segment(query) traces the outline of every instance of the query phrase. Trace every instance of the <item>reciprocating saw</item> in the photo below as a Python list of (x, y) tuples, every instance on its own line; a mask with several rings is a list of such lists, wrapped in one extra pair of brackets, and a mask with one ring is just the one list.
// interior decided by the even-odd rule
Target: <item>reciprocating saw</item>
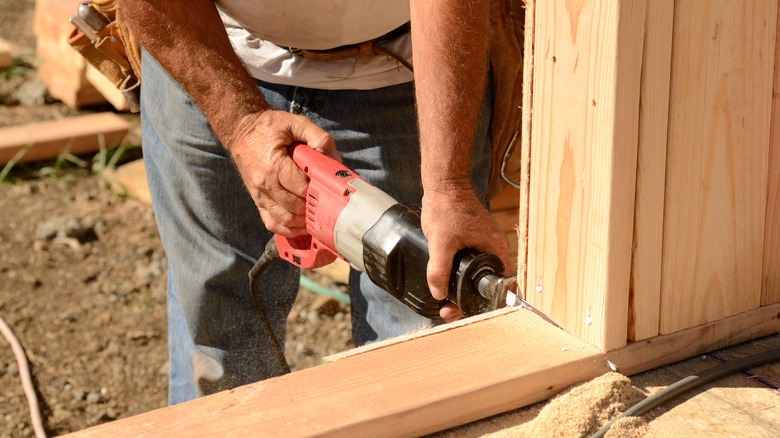
[(327, 265), (339, 257), (350, 263), (352, 267), (365, 273), (376, 284), (419, 314), (440, 321), (439, 309), (448, 300), (457, 304), (465, 317), (506, 306), (507, 288), (502, 286), (503, 264), (497, 255), (466, 249), (459, 251), (454, 258), (447, 300), (436, 300), (431, 294), (427, 284), (426, 269), (429, 257), (428, 243), (422, 232), (419, 207), (399, 202), (368, 182), (340, 163), (302, 144), (294, 144), (288, 148), (290, 156), (310, 179), (307, 190), (305, 216), (308, 235), (292, 238), (276, 235), (274, 241), (281, 258), (302, 268), (313, 269)]

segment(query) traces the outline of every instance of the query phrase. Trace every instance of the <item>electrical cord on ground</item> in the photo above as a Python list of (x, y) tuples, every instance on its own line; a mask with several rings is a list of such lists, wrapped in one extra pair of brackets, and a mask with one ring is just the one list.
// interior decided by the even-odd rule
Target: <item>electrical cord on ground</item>
[(261, 323), (268, 336), (280, 366), (285, 374), (291, 371), (283, 350), (274, 332), (261, 301), (259, 293), (258, 284), (259, 280), (268, 268), (275, 262), (282, 260), (275, 244), (274, 239), (270, 239), (265, 248), (263, 253), (249, 273), (250, 287), (253, 301)]
[(27, 357), (23, 348), (11, 329), (0, 316), (0, 330), (11, 345), (14, 354), (19, 368), (19, 373), (22, 383), (24, 392), (27, 399), (32, 421), (34, 431), (36, 438), (46, 438), (46, 433), (44, 427), (36, 393), (32, 381), (29, 369)]
[(610, 422), (590, 437), (595, 438), (603, 437), (616, 421), (622, 418), (632, 416), (641, 416), (684, 393), (703, 385), (726, 376), (746, 369), (753, 368), (780, 361), (780, 349), (758, 354), (725, 363), (698, 374), (687, 377), (673, 384), (638, 403)]

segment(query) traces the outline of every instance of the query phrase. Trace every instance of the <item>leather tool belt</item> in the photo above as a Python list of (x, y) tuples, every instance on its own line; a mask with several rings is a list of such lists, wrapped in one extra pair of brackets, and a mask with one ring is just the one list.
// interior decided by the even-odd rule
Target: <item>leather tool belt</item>
[(74, 27), (66, 42), (83, 56), (86, 60), (112, 82), (124, 96), (129, 108), (132, 112), (138, 112), (140, 99), (140, 48), (135, 39), (130, 33), (114, 0), (81, 1), (78, 6), (77, 13), (70, 20)]
[(380, 46), (381, 43), (390, 41), (410, 31), (410, 25), (407, 21), (407, 23), (386, 34), (374, 39), (359, 43), (341, 46), (330, 49), (322, 50), (313, 50), (288, 47), (287, 49), (294, 55), (299, 55), (307, 59), (319, 61), (334, 61), (351, 58), (360, 58), (369, 57), (377, 55), (384, 55), (392, 57), (410, 70), (412, 70), (412, 66), (404, 58), (397, 54)]

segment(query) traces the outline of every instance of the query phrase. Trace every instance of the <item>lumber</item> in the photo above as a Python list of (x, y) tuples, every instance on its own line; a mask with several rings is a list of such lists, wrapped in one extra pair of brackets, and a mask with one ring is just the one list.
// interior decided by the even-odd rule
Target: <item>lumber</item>
[(517, 291), (523, 291), (527, 290), (528, 280), (527, 272), (528, 256), (529, 206), (530, 193), (531, 143), (531, 118), (533, 101), (531, 92), (533, 83), (534, 62), (535, 6), (535, 0), (525, 0), (526, 11), (525, 16), (525, 30), (523, 60), (524, 64), (523, 71), (523, 91), (521, 118), (521, 139), (520, 144), (521, 150), (520, 157), (521, 161), (519, 197), (520, 203), (518, 215), (518, 249), (517, 268), (518, 276)]
[(676, 332), (629, 344), (622, 348), (607, 353), (608, 359), (618, 366), (621, 373), (631, 375), (666, 365), (719, 349), (751, 340), (780, 331), (780, 304), (774, 304)]
[(118, 193), (137, 199), (149, 205), (153, 204), (152, 203), (143, 159), (141, 158), (122, 165), (113, 170), (109, 170), (103, 172), (103, 176)]
[(628, 296), (630, 275), (639, 116), (639, 96), (646, 2), (591, 0), (575, 2), (556, 0), (535, 3), (533, 113), (531, 121), (531, 163), (528, 238), (528, 270), (527, 299), (580, 338), (609, 350), (624, 346), (627, 338)]
[(449, 428), (538, 401), (569, 385), (606, 373), (604, 353), (544, 321), (523, 308), (495, 312), (494, 317), (481, 319), (437, 332), (435, 336), (424, 335), (347, 357), (319, 366), (84, 430), (70, 435), (74, 437), (175, 436), (282, 436), (286, 437), (307, 436), (417, 436)]
[(105, 103), (107, 99), (87, 80), (86, 73), (87, 61), (67, 43), (68, 37), (73, 28), (68, 19), (75, 14), (80, 0), (36, 0), (35, 13), (32, 26), (36, 36), (36, 54), (43, 61), (38, 68), (38, 76), (47, 84), (50, 94), (71, 107), (82, 107)]
[[(762, 285), (762, 292), (761, 305), (764, 306), (780, 302), (780, 44), (775, 45), (775, 57), (772, 100), (772, 108), (769, 157), (768, 162), (768, 175), (767, 198), (764, 239)], [(777, 25), (780, 30), (780, 7), (778, 13)], [(775, 34), (780, 36), (780, 31)]]
[(661, 290), (660, 333), (667, 334), (757, 308), (760, 304), (765, 212), (767, 196), (767, 161), (769, 140), (777, 13), (777, 2), (749, 2), (677, 0), (675, 4), (674, 33), (666, 182)]
[(628, 340), (635, 341), (650, 338), (658, 334), (661, 287), (661, 267), (666, 155), (672, 48), (672, 27), (674, 11), (674, 0), (648, 0), (645, 22), (645, 31), (640, 94), (640, 110), (635, 211), (635, 223), (629, 313)]
[(128, 133), (131, 127), (130, 123), (113, 113), (107, 112), (52, 121), (40, 122), (0, 129), (0, 164), (8, 163), (17, 153), (29, 147), (26, 153), (18, 162), (27, 162), (55, 158), (61, 153), (66, 151), (75, 155), (98, 151), (101, 147), (110, 148), (118, 146)]
[(0, 69), (6, 68), (12, 65), (13, 59), (11, 52), (11, 48), (10, 44), (6, 41), (0, 38)]

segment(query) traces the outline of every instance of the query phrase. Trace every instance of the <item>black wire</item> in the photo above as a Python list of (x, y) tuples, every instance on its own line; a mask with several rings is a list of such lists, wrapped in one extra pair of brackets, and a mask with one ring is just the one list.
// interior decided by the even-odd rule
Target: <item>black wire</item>
[(255, 308), (261, 323), (270, 341), (278, 362), (284, 374), (290, 373), (291, 371), (283, 350), (274, 332), (271, 324), (267, 316), (260, 298), (258, 284), (259, 280), (272, 263), (282, 260), (276, 246), (273, 238), (267, 243), (263, 253), (249, 273), (250, 289)]
[(687, 377), (654, 394), (638, 403), (610, 422), (590, 437), (597, 438), (603, 437), (615, 422), (622, 418), (632, 416), (640, 416), (686, 392), (708, 383), (726, 376), (746, 369), (759, 367), (780, 360), (780, 349), (750, 356), (722, 364), (698, 374)]

